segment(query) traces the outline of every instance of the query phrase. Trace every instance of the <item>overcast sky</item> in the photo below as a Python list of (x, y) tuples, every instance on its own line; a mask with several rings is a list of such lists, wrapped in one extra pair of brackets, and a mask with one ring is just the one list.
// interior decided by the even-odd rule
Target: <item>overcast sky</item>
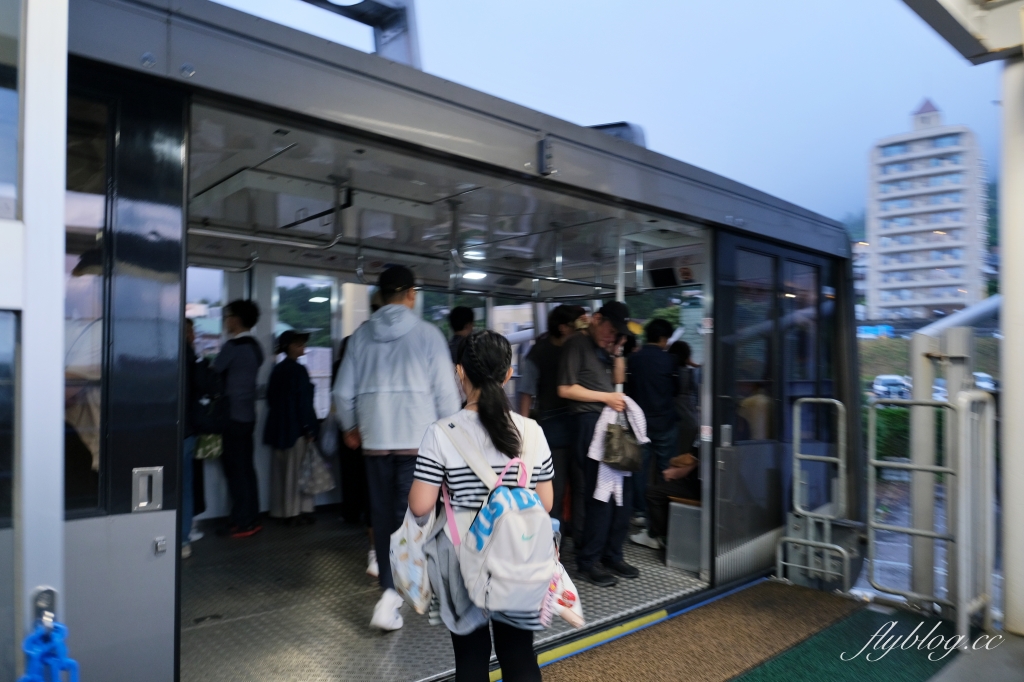
[[(423, 66), (427, 72), (582, 125), (626, 120), (644, 127), (649, 148), (747, 184), (836, 219), (864, 209), (868, 152), (875, 139), (910, 129), (910, 113), (928, 96), (943, 112), (947, 123), (967, 124), (978, 133), (991, 176), (998, 172), (1000, 64), (970, 66), (899, 0), (792, 0), (783, 3), (754, 0), (651, 0), (629, 3), (618, 0), (419, 0), (416, 5)], [(217, 0), (364, 51), (373, 50), (371, 30), (296, 0)]]

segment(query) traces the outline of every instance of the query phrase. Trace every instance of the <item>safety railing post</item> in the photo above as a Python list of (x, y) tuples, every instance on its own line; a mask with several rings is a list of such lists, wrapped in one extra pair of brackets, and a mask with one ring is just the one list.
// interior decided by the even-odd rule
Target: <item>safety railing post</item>
[(994, 565), (994, 476), (995, 442), (994, 436), (995, 402), (991, 394), (978, 390), (960, 391), (957, 397), (958, 415), (958, 466), (960, 474), (957, 478), (957, 538), (955, 559), (957, 587), (955, 599), (957, 634), (965, 638), (969, 637), (970, 617), (981, 610), (984, 628), (990, 629), (992, 604), (991, 577)]

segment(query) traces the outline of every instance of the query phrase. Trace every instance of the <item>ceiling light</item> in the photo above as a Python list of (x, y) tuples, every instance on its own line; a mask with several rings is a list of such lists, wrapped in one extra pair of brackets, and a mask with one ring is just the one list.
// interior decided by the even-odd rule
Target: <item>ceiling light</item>
[(338, 6), (350, 6), (358, 4), (363, 0), (328, 0), (329, 3)]
[(486, 256), (482, 251), (471, 250), (464, 253), (464, 258), (471, 260), (484, 260)]
[(798, 297), (794, 294), (790, 293), (787, 293), (786, 292), (785, 297), (790, 298), (795, 298)]
[(487, 275), (483, 272), (471, 271), (463, 274), (463, 279), (476, 280), (480, 280), (484, 279)]
[(316, 296), (309, 299), (309, 303), (325, 303), (331, 300), (327, 297), (320, 296)]

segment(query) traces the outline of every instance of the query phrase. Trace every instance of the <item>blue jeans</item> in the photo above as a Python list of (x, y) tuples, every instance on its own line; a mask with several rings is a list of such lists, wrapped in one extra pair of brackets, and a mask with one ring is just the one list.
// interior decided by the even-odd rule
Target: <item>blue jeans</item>
[[(653, 479), (661, 482), (661, 472), (669, 466), (669, 461), (678, 454), (678, 423), (665, 431), (647, 431), (651, 442), (644, 446), (643, 455), (642, 469), (631, 477), (634, 492), (633, 497), (633, 510), (637, 513), (646, 513), (646, 492), (648, 481)], [(652, 471), (652, 466), (657, 468)]]
[(183, 439), (183, 454), (181, 476), (181, 545), (188, 544), (192, 525), (194, 508), (193, 471), (195, 464), (194, 458), (197, 440), (197, 436), (190, 436)]

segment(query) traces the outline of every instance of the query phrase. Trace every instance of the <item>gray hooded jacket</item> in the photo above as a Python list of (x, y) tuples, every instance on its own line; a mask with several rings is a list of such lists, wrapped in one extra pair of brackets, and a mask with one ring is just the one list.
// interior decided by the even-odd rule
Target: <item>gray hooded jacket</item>
[(336, 410), (345, 431), (358, 425), (364, 450), (414, 450), (418, 448), (428, 427), (437, 420), (458, 412), (461, 404), (447, 342), (438, 328), (418, 317), (407, 306), (391, 304), (381, 308), (351, 336), (333, 391)]

